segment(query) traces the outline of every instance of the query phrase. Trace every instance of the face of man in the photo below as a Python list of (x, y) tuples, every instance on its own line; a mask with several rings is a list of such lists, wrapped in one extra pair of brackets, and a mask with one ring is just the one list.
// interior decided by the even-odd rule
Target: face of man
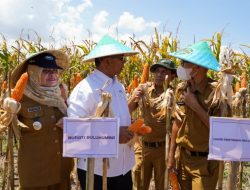
[(171, 79), (171, 70), (167, 69), (163, 67), (157, 67), (154, 72), (153, 74), (154, 78), (154, 82), (156, 86), (162, 86), (164, 83), (166, 76), (168, 76), (168, 83)]
[(189, 70), (190, 69), (191, 70), (190, 75), (191, 78), (195, 77), (196, 73), (197, 74), (199, 68), (200, 67), (196, 65), (189, 62), (183, 61), (182, 61), (181, 65), (184, 69), (188, 69)]
[(57, 85), (58, 84), (59, 76), (59, 70), (57, 69), (49, 69), (45, 68), (42, 70), (41, 77), (41, 84), (39, 85), (46, 87), (53, 87)]
[(122, 55), (114, 55), (116, 56), (112, 56), (105, 58), (108, 60), (106, 60), (108, 64), (107, 63), (108, 67), (108, 72), (110, 77), (114, 77), (115, 75), (119, 75), (121, 72), (123, 68), (126, 61), (125, 62), (125, 57)]

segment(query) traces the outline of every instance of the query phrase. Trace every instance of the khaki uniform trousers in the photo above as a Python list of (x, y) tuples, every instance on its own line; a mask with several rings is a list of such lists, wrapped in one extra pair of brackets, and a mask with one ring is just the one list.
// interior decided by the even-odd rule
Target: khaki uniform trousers
[(144, 147), (144, 153), (142, 162), (143, 172), (143, 190), (148, 190), (152, 176), (152, 175), (154, 171), (155, 190), (163, 190), (164, 188), (164, 183), (165, 163), (165, 146), (161, 146), (163, 147), (152, 148)]
[(62, 183), (47, 186), (45, 187), (20, 187), (19, 190), (70, 190), (71, 188), (70, 178), (64, 178), (64, 181), (60, 182)]
[(60, 189), (60, 184), (55, 184), (57, 185), (52, 185), (45, 187), (36, 187), (26, 188), (20, 187), (19, 190), (60, 190), (61, 188)]
[(211, 160), (207, 160), (207, 157), (196, 156), (192, 156), (188, 154), (185, 150), (181, 150), (179, 166), (178, 171), (178, 176), (180, 185), (182, 190), (215, 190), (216, 188), (218, 178), (219, 168), (219, 162), (217, 161)]
[(137, 144), (136, 142), (134, 146), (135, 158), (135, 165), (132, 170), (133, 189), (134, 190), (140, 190), (141, 184), (141, 172), (142, 156), (142, 148), (139, 142), (137, 142)]

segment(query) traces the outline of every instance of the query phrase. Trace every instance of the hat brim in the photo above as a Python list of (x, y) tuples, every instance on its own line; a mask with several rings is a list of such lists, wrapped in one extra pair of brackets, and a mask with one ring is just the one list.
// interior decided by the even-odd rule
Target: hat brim
[(28, 63), (29, 60), (43, 53), (49, 53), (53, 55), (56, 59), (56, 64), (63, 69), (65, 69), (69, 68), (70, 64), (69, 58), (68, 57), (65, 53), (60, 50), (46, 50), (34, 54), (30, 56), (26, 59), (14, 69), (11, 75), (11, 86), (13, 87), (19, 79), (22, 74), (27, 71)]
[(89, 54), (84, 57), (83, 62), (94, 62), (96, 58), (119, 55), (130, 56), (137, 54), (138, 52), (135, 51), (121, 43), (108, 36), (104, 36), (93, 49)]
[(153, 65), (150, 67), (150, 72), (154, 73), (155, 71), (158, 67), (162, 67), (168, 69), (172, 71), (176, 71), (176, 67), (175, 69), (170, 67), (171, 66), (161, 64), (157, 64), (157, 63)]
[(91, 58), (84, 59), (83, 62), (93, 62), (96, 60), (94, 59), (110, 56), (122, 55), (125, 56), (132, 56), (137, 54), (140, 52), (133, 52), (125, 53), (120, 52), (116, 53), (109, 53), (101, 55), (91, 57)]

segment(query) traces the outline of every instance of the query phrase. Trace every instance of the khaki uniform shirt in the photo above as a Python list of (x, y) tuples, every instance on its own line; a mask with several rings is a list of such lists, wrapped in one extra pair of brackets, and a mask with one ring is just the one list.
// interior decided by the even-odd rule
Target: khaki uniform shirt
[[(149, 126), (152, 128), (152, 132), (144, 136), (143, 135), (143, 140), (147, 142), (160, 142), (165, 141), (166, 135), (166, 118), (159, 119), (159, 117), (155, 116), (160, 110), (158, 109), (156, 109), (156, 105), (155, 104), (153, 105), (148, 104), (143, 107), (144, 117), (143, 115), (145, 125)], [(147, 88), (148, 97), (149, 95), (149, 101), (158, 97), (160, 95), (156, 93), (155, 87), (153, 84), (149, 84), (151, 85)]]
[[(69, 175), (73, 165), (72, 159), (62, 157), (62, 145), (63, 133), (62, 129), (57, 127), (55, 124), (64, 115), (57, 108), (44, 105), (38, 103), (24, 96), (21, 102), (21, 109), (18, 115), (20, 121), (28, 126), (28, 128), (22, 128), (21, 133), (20, 146), (18, 154), (18, 168), (20, 183), (21, 187), (35, 187), (51, 185), (59, 183), (63, 180), (62, 176), (69, 177)], [(33, 124), (36, 120), (42, 124), (42, 128), (39, 130), (34, 130)]]
[[(182, 123), (179, 132), (178, 132), (176, 141), (178, 145), (191, 151), (208, 152), (209, 138), (209, 128), (202, 122), (197, 114), (190, 108), (184, 104), (182, 95), (184, 90), (186, 90), (185, 84), (184, 87), (177, 89), (177, 93), (176, 97), (177, 99), (177, 104), (181, 109), (185, 115), (182, 118)], [(211, 85), (212, 79), (206, 78), (197, 86), (197, 89), (194, 93), (198, 101), (203, 108), (204, 110), (208, 111), (211, 102), (206, 103), (205, 101), (209, 96), (213, 89), (213, 86)], [(210, 115), (217, 115), (219, 114), (213, 113)]]

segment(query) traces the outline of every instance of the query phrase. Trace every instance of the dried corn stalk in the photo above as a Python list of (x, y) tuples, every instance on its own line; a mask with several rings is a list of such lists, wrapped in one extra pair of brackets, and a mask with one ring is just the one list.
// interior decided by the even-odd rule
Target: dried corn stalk
[(163, 93), (158, 97), (153, 100), (152, 99), (152, 103), (156, 105), (156, 108), (160, 110), (155, 116), (159, 117), (161, 119), (167, 116), (167, 110), (170, 110), (172, 114), (172, 112), (175, 106), (174, 99), (174, 90), (170, 88), (169, 88), (164, 92), (166, 93)]
[[(232, 107), (232, 102), (233, 92), (231, 84), (235, 73), (235, 71), (238, 66), (239, 62), (236, 61), (234, 57), (234, 53), (231, 49), (226, 49), (222, 58), (221, 61), (222, 68), (218, 75), (220, 77), (219, 78), (218, 82), (211, 83), (214, 87), (214, 89), (205, 102), (207, 103), (211, 102), (209, 109), (209, 113), (213, 113), (215, 109), (220, 111), (220, 115), (221, 117), (225, 117), (229, 116), (229, 109), (227, 109)], [(224, 166), (224, 162), (220, 162), (219, 176), (218, 183), (218, 189), (222, 189), (223, 180)]]
[(210, 114), (212, 111), (213, 110), (217, 110), (217, 109), (221, 111), (221, 116), (227, 117), (226, 116), (228, 115), (227, 110), (228, 112), (228, 106), (230, 106), (232, 101), (233, 92), (231, 84), (233, 79), (233, 75), (230, 73), (225, 72), (221, 72), (219, 75), (220, 79), (219, 78), (218, 82), (213, 82), (212, 85), (214, 86), (214, 90), (211, 93), (208, 98), (205, 102), (207, 103), (211, 102), (209, 109)]
[(111, 103), (111, 94), (107, 92), (102, 92), (101, 95), (101, 101), (98, 103), (95, 115), (97, 117), (109, 117), (113, 116), (112, 110), (110, 106), (111, 106), (110, 101)]
[(147, 106), (152, 104), (150, 101), (150, 99), (148, 95), (147, 90), (149, 86), (149, 83), (144, 83), (146, 84), (140, 84), (139, 87), (140, 88), (142, 89), (144, 93), (143, 94), (143, 95), (140, 99), (138, 103), (139, 108), (142, 112), (142, 116), (144, 115), (143, 111), (146, 106), (147, 108)]
[[(242, 189), (242, 180), (243, 166), (242, 162), (230, 162), (229, 165), (229, 173), (227, 185), (227, 189), (231, 190), (236, 189)], [(233, 97), (232, 106), (233, 116), (242, 118), (246, 117), (246, 94), (247, 90), (243, 84), (243, 87), (238, 90)]]

